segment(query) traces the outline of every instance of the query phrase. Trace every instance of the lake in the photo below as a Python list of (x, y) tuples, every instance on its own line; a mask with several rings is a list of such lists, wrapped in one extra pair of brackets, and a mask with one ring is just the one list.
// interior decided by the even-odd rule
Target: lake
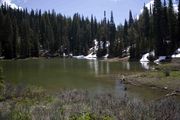
[(82, 89), (89, 90), (95, 92), (99, 92), (110, 91), (115, 93), (119, 95), (125, 94), (127, 93), (136, 96), (148, 99), (153, 99), (165, 94), (167, 94), (163, 92), (142, 87), (138, 87), (127, 85), (128, 90), (124, 92), (124, 85), (121, 84), (119, 78), (115, 76), (125, 73), (134, 73), (146, 71), (149, 69), (149, 65), (145, 64), (142, 64), (138, 62), (110, 62), (98, 60), (89, 60), (68, 58), (66, 59), (61, 58), (45, 59), (41, 58), (39, 59), (35, 59), (13, 60), (9, 60), (0, 61), (0, 65), (3, 69), (4, 79), (9, 82), (14, 84), (18, 84), (31, 85), (41, 86), (49, 91), (57, 91), (61, 89)]

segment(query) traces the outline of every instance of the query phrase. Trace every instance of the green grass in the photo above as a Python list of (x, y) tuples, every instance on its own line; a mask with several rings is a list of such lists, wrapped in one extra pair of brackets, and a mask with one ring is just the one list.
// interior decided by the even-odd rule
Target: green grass
[[(151, 72), (147, 72), (142, 75), (142, 76), (152, 78), (150, 77), (164, 78), (175, 78), (180, 79), (180, 71), (149, 71)], [(165, 72), (169, 72), (169, 76), (166, 76)]]
[[(160, 88), (167, 88), (171, 90), (178, 90), (179, 92), (180, 88), (180, 71), (179, 69), (173, 70), (172, 71), (171, 65), (167, 64), (166, 65), (162, 65), (158, 68), (162, 68), (160, 69), (151, 71), (143, 72), (145, 73), (140, 73), (136, 76), (130, 77), (127, 76), (128, 79), (133, 82), (136, 83), (148, 86), (152, 86)], [(167, 68), (163, 66), (168, 66)], [(171, 67), (169, 67), (170, 65)]]

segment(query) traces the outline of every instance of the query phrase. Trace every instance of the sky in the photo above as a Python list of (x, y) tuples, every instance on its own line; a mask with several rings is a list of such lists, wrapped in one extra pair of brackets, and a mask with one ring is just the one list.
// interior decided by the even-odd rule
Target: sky
[(144, 3), (147, 3), (152, 0), (0, 0), (2, 3), (2, 1), (6, 1), (14, 5), (15, 5), (19, 6), (23, 8), (34, 9), (41, 9), (42, 11), (46, 10), (50, 10), (54, 9), (57, 13), (60, 13), (67, 16), (73, 16), (75, 12), (76, 14), (77, 12), (81, 15), (83, 15), (86, 17), (90, 17), (92, 13), (96, 17), (98, 21), (102, 19), (103, 19), (104, 13), (105, 10), (107, 14), (107, 18), (110, 18), (110, 12), (113, 11), (114, 19), (115, 23), (118, 24), (123, 24), (125, 19), (128, 19), (129, 17), (129, 10), (131, 9), (133, 13), (133, 16), (136, 17), (140, 12), (144, 5)]

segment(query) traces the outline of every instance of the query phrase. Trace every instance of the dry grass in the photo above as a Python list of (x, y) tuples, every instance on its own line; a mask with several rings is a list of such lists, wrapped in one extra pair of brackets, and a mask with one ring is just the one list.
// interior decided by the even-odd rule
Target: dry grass
[[(28, 94), (24, 93), (17, 97), (15, 93), (11, 100), (10, 99), (0, 102), (0, 119), (4, 120), (8, 119), (17, 120), (26, 120), (30, 119), (35, 120), (137, 120), (153, 120), (157, 119), (166, 120), (180, 120), (180, 102), (175, 101), (174, 97), (168, 97), (164, 99), (150, 102), (146, 103), (140, 100), (136, 99), (131, 99), (127, 96), (117, 96), (113, 94), (109, 93), (90, 94), (92, 93), (87, 91), (81, 90), (64, 90), (57, 93), (53, 95), (44, 94), (44, 91), (41, 89), (32, 87), (34, 88), (33, 92), (28, 90)], [(19, 88), (20, 93), (26, 89), (24, 88), (20, 90)], [(13, 89), (15, 88), (10, 88)]]

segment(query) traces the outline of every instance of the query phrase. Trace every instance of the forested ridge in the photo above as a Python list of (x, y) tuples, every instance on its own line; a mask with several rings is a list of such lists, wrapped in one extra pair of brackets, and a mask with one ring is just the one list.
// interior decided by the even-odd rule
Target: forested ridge
[[(123, 25), (115, 25), (113, 16), (113, 12), (111, 10), (111, 17), (106, 19), (106, 11), (104, 11), (104, 17), (101, 21), (97, 21), (95, 17), (92, 14), (91, 18), (81, 16), (76, 12), (73, 17), (68, 17), (61, 14), (57, 14), (54, 10), (51, 11), (41, 12), (41, 10), (33, 10), (29, 11), (26, 9), (13, 9), (6, 5), (2, 5), (0, 9), (0, 56), (3, 56), (7, 59), (17, 58), (38, 57), (45, 53), (51, 56), (56, 56), (54, 55), (63, 56), (63, 53), (67, 55), (71, 54), (75, 56), (78, 55), (85, 55), (89, 54), (89, 49), (94, 46), (94, 38), (98, 41), (99, 48), (97, 52), (98, 57), (101, 57), (107, 54), (107, 47), (106, 43), (109, 42), (110, 43), (109, 50), (109, 57), (124, 57), (130, 55), (130, 59), (140, 59), (144, 53), (155, 51), (156, 56), (168, 56), (172, 54), (176, 49), (180, 47), (180, 12), (174, 12), (172, 0), (161, 2), (161, 0), (154, 0), (154, 5), (149, 9), (144, 6), (143, 11), (140, 15), (138, 19), (133, 17), (132, 11), (129, 11), (129, 19), (125, 21)], [(130, 51), (125, 50), (130, 46)], [(178, 7), (178, 11), (180, 11), (180, 4)]]

